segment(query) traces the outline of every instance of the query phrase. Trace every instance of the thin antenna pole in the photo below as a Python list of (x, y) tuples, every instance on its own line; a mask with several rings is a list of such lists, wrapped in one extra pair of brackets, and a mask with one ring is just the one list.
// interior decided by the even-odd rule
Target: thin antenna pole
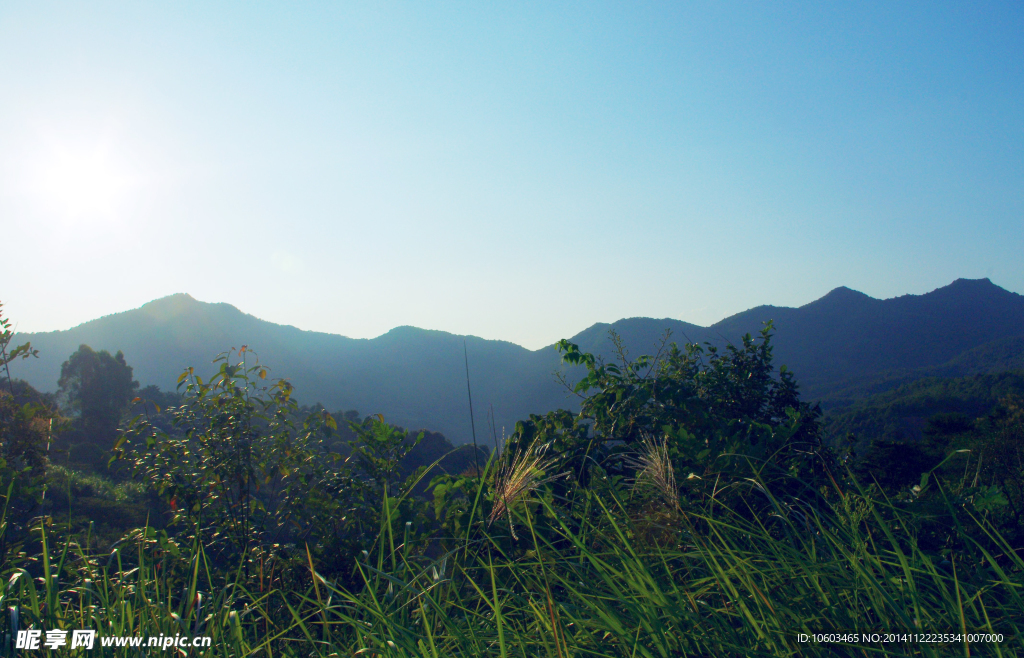
[(474, 451), (474, 459), (478, 478), (482, 475), (480, 471), (477, 442), (475, 431), (475, 421), (473, 411), (468, 363), (468, 351), (465, 339), (464, 340), (464, 352), (467, 386), (467, 390), (469, 405)]

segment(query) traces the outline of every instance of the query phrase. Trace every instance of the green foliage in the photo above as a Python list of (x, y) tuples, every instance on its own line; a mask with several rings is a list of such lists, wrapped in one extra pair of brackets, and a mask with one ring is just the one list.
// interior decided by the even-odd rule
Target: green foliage
[(61, 367), (58, 396), (63, 411), (73, 419), (70, 431), (64, 432), (58, 445), (60, 451), (69, 453), (72, 461), (91, 470), (101, 469), (116, 438), (118, 428), (138, 388), (138, 382), (133, 380), (133, 372), (120, 351), (113, 355), (106, 351), (97, 352), (82, 344)]
[(818, 388), (823, 408), (836, 409), (838, 414), (843, 409), (858, 405), (864, 399), (924, 380), (930, 380), (923, 386), (932, 386), (938, 381), (982, 375), (1000, 375), (1007, 372), (1024, 370), (1024, 335), (1011, 335), (984, 343), (959, 354), (944, 364), (912, 369), (901, 368), (881, 371), (870, 375), (835, 380)]
[(423, 439), (423, 431), (413, 436), (402, 429), (388, 425), (380, 414), (366, 418), (362, 423), (348, 422), (355, 437), (348, 442), (350, 454), (333, 476), (332, 495), (345, 502), (349, 523), (343, 531), (351, 542), (363, 546), (372, 541), (381, 526), (377, 511), (382, 500), (392, 521), (402, 520), (421, 525), (425, 520), (424, 513), (425, 506), (409, 495), (429, 467), (421, 466), (406, 474), (408, 467), (407, 460), (415, 451)]
[[(0, 302), (0, 366), (2, 366), (9, 384), (13, 382), (10, 375), (9, 364), (17, 359), (38, 358), (38, 350), (32, 348), (31, 343), (25, 343), (10, 349), (10, 344), (13, 339), (14, 333), (12, 329), (10, 320), (4, 316), (2, 310), (3, 304)], [(11, 395), (15, 395), (13, 389), (10, 390)]]
[[(322, 577), (313, 562), (285, 577), (268, 571), (262, 583), (243, 580), (238, 570), (226, 584), (215, 579), (202, 543), (186, 543), (151, 528), (131, 534), (104, 560), (92, 558), (87, 542), (68, 542), (44, 524), (37, 529), (40, 559), (33, 568), (7, 567), (0, 575), (0, 599), (22, 628), (97, 628), (101, 635), (209, 635), (214, 645), (203, 656), (274, 655), (292, 657), (315, 655), (444, 656), (647, 656), (857, 656), (872, 652), (909, 656), (1010, 656), (1024, 651), (1024, 563), (983, 518), (969, 516), (962, 536), (984, 538), (942, 555), (920, 548), (912, 531), (912, 514), (857, 489), (833, 490), (832, 506), (816, 509), (774, 495), (765, 482), (759, 484), (774, 514), (751, 517), (744, 508), (718, 505), (683, 515), (666, 507), (660, 517), (641, 516), (613, 489), (594, 486), (580, 495), (588, 513), (568, 517), (542, 496), (511, 509), (516, 523), (524, 528), (523, 551), (510, 556), (502, 525), (457, 550), (430, 556), (399, 521), (380, 527), (379, 550), (355, 562), (360, 588), (345, 587)], [(1001, 634), (1000, 642), (800, 642), (798, 633), (875, 633)], [(559, 519), (549, 535), (533, 533), (528, 503)], [(11, 614), (0, 617), (0, 632), (11, 631)], [(484, 513), (478, 509), (473, 525), (482, 525)]]
[[(997, 410), (979, 424), (978, 434), (969, 446), (979, 456), (974, 481), (983, 486), (988, 482), (990, 489), (998, 491), (984, 497), (984, 504), (993, 509), (1004, 506), (1015, 534), (1020, 538), (1019, 544), (1024, 545), (1024, 397), (1007, 397)], [(976, 506), (983, 505), (980, 499), (975, 501)]]
[(5, 391), (0, 391), (0, 416), (3, 420), (0, 426), (0, 467), (34, 476), (42, 475), (46, 465), (46, 443), (53, 416), (43, 405), (29, 403), (19, 404), (16, 399)]
[[(931, 546), (949, 546), (958, 543), (959, 529), (932, 520), (935, 508), (944, 508), (948, 496), (954, 497), (958, 509), (968, 509), (989, 519), (1015, 547), (1024, 546), (1024, 493), (1020, 484), (1024, 479), (1024, 414), (1020, 413), (1024, 390), (1024, 373), (1010, 372), (961, 378), (924, 380), (872, 398), (829, 419), (828, 426), (833, 435), (846, 430), (853, 469), (862, 482), (876, 484), (885, 494), (918, 510), (921, 541)], [(941, 490), (919, 482), (924, 473), (930, 473), (930, 481), (941, 484)], [(859, 437), (851, 430), (864, 432)]]
[[(5, 386), (0, 386), (0, 492), (7, 492), (4, 501), (4, 517), (0, 524), (0, 564), (6, 563), (12, 553), (18, 552), (25, 537), (26, 521), (38, 508), (44, 495), (48, 444), (53, 431), (61, 429), (63, 421), (41, 395), (25, 382), (12, 380), (9, 365), (16, 360), (39, 356), (38, 352), (28, 343), (9, 349), (13, 336), (10, 320), (3, 316), (0, 303), (0, 365), (7, 380)], [(8, 525), (8, 514), (13, 522)]]
[[(207, 554), (219, 567), (240, 563), (246, 574), (254, 574), (258, 564), (303, 562), (308, 555), (321, 559), (321, 570), (344, 580), (351, 575), (351, 557), (377, 541), (382, 522), (377, 512), (382, 504), (389, 508), (389, 519), (424, 526), (426, 506), (408, 494), (425, 472), (425, 466), (408, 473), (408, 461), (424, 435), (411, 436), (374, 415), (358, 422), (353, 411), (340, 432), (335, 418), (321, 407), (300, 409), (286, 380), (268, 380), (268, 370), (257, 361), (254, 353), (244, 348), (218, 357), (219, 371), (206, 382), (190, 368), (181, 375), (178, 405), (165, 409), (150, 401), (139, 401), (142, 413), (132, 419), (115, 447), (115, 455), (130, 465), (135, 476), (154, 488), (171, 514), (170, 527), (189, 541), (202, 541)], [(349, 436), (345, 445), (338, 445), (337, 436)]]
[(952, 495), (961, 501), (961, 505), (989, 519), (1016, 549), (1024, 549), (1024, 397), (1008, 396), (986, 415), (971, 421), (963, 416), (940, 415), (930, 420), (924, 432), (926, 439), (924, 444), (932, 455), (941, 455), (944, 459), (934, 458), (934, 478)]
[(9, 554), (18, 550), (21, 543), (25, 538), (26, 522), (39, 507), (43, 495), (45, 470), (47, 463), (45, 449), (51, 418), (44, 407), (28, 403), (19, 405), (7, 391), (0, 389), (0, 492), (7, 492), (3, 503), (13, 519), (10, 528), (0, 528), (0, 564), (9, 559)]
[(47, 479), (48, 489), (54, 492), (55, 496), (69, 493), (73, 499), (86, 498), (97, 498), (117, 502), (139, 502), (144, 501), (146, 494), (146, 486), (139, 482), (130, 481), (116, 482), (94, 473), (84, 473), (58, 465), (50, 465), (47, 471)]
[(244, 348), (217, 358), (221, 369), (207, 382), (188, 368), (179, 379), (183, 394), (180, 406), (165, 410), (177, 432), (165, 432), (148, 420), (149, 406), (144, 407), (146, 414), (134, 417), (115, 446), (115, 456), (128, 461), (136, 476), (151, 484), (171, 509), (176, 524), (184, 525), (188, 537), (201, 537), (210, 554), (222, 561), (244, 557), (246, 564), (270, 554), (284, 543), (302, 543), (314, 532), (324, 505), (330, 476), (329, 464), (340, 459), (340, 455), (323, 451), (323, 437), (338, 426), (327, 412), (312, 413), (298, 425), (294, 417), (298, 407), (292, 396), (292, 387), (285, 379), (266, 383), (267, 369), (258, 363), (246, 365), (245, 358), (255, 356)]
[(518, 424), (508, 446), (514, 452), (535, 441), (550, 445), (553, 453), (560, 456), (563, 469), (572, 472), (578, 482), (586, 485), (591, 464), (601, 463), (609, 473), (630, 476), (629, 457), (646, 438), (666, 442), (673, 469), (688, 478), (687, 490), (699, 498), (719, 477), (736, 478), (757, 475), (767, 478), (789, 478), (792, 483), (811, 483), (812, 491), (834, 465), (829, 452), (821, 449), (817, 409), (799, 400), (794, 376), (784, 367), (775, 372), (772, 362), (771, 323), (766, 325), (757, 340), (746, 334), (739, 346), (729, 346), (724, 350), (691, 344), (681, 348), (673, 344), (653, 357), (643, 356), (631, 362), (620, 341), (613, 335), (619, 356), (618, 363), (608, 364), (563, 339), (558, 345), (567, 363), (586, 366), (587, 374), (571, 389), (582, 398), (580, 413), (555, 412)]
[[(215, 642), (208, 656), (658, 656), (758, 656), (857, 655), (885, 650), (913, 656), (1014, 655), (1024, 650), (1024, 562), (1013, 537), (1001, 531), (1020, 494), (1006, 483), (1019, 475), (1023, 405), (1011, 399), (983, 419), (943, 415), (926, 427), (922, 461), (906, 465), (915, 482), (890, 496), (873, 485), (864, 486), (821, 446), (817, 409), (800, 402), (792, 374), (773, 368), (770, 328), (722, 352), (693, 345), (630, 361), (620, 343), (620, 362), (611, 365), (564, 342), (565, 359), (588, 370), (576, 386), (583, 412), (558, 411), (520, 423), (501, 454), (490, 455), (481, 471), (442, 474), (431, 479), (432, 502), (419, 497), (419, 484), (431, 474), (421, 452), (425, 436), (390, 426), (379, 416), (350, 416), (341, 428), (322, 407), (299, 408), (288, 382), (271, 380), (246, 349), (221, 357), (218, 372), (207, 381), (188, 369), (171, 408), (145, 401), (117, 444), (117, 453), (157, 492), (172, 521), (166, 528), (140, 527), (98, 557), (91, 533), (72, 532), (45, 518), (35, 523), (35, 542), (0, 571), (0, 607), (17, 610), (22, 624), (54, 628), (94, 627), (107, 635), (208, 634)], [(999, 633), (1000, 643), (800, 643), (797, 633), (880, 632)], [(52, 472), (75, 497), (117, 503), (119, 485), (67, 471)], [(0, 633), (12, 630), (13, 616), (0, 617)], [(126, 501), (141, 492), (121, 487)]]
[(14, 361), (38, 356), (38, 352), (28, 343), (9, 349), (13, 336), (10, 320), (3, 316), (2, 306), (0, 302), (0, 364), (6, 379), (6, 385), (0, 388), (0, 485), (6, 486), (15, 473), (23, 473), (38, 477), (43, 471), (45, 464), (45, 444), (53, 415), (45, 405), (40, 404), (41, 396), (32, 388), (22, 382), (17, 383), (11, 378), (9, 364)]
[(870, 396), (851, 406), (829, 412), (825, 419), (826, 443), (837, 447), (849, 434), (857, 438), (856, 449), (862, 452), (871, 440), (892, 441), (905, 441), (919, 439), (929, 419), (939, 414), (960, 414), (971, 419), (983, 416), (998, 405), (999, 401), (1009, 395), (1024, 395), (1024, 371), (1007, 371), (998, 373), (951, 378), (932, 377), (907, 384), (890, 391)]
[(396, 491), (400, 474), (399, 467), (405, 457), (411, 453), (423, 439), (424, 433), (420, 432), (412, 441), (407, 440), (406, 432), (400, 428), (393, 427), (385, 424), (383, 416), (379, 415), (362, 424), (350, 423), (357, 437), (348, 444), (351, 450), (350, 460), (355, 460), (355, 465), (368, 481), (373, 483), (380, 492)]

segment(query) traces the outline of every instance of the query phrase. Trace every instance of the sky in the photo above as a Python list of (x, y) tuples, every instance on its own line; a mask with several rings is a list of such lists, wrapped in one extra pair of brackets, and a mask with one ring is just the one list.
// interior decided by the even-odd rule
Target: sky
[(925, 293), (959, 278), (984, 278), (1024, 294), (1024, 4), (1007, 3), (522, 3), (101, 3), (4, 2), (0, 5), (0, 303), (20, 332), (63, 329), (181, 291), (207, 302), (226, 302), (265, 320), (354, 337), (374, 337), (402, 324), (505, 340), (536, 349), (599, 323), (635, 316), (668, 317), (705, 325), (757, 305), (801, 306), (843, 285), (879, 298)]

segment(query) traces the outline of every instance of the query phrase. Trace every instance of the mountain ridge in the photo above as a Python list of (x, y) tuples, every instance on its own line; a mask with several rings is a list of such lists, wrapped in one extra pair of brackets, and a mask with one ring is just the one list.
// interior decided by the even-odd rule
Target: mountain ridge
[[(43, 390), (54, 390), (62, 362), (81, 344), (111, 351), (122, 350), (140, 382), (173, 390), (179, 373), (190, 365), (203, 372), (217, 354), (248, 344), (275, 376), (289, 378), (302, 402), (322, 402), (331, 409), (356, 409), (365, 414), (381, 412), (398, 424), (442, 432), (458, 445), (471, 439), (462, 344), (468, 350), (477, 428), (488, 428), (486, 414), (493, 405), (497, 432), (530, 414), (563, 407), (575, 410), (578, 402), (552, 376), (562, 366), (554, 344), (533, 351), (514, 343), (402, 325), (373, 338), (354, 338), (264, 321), (229, 304), (201, 302), (182, 292), (147, 302), (138, 308), (104, 316), (65, 330), (16, 335), (17, 342), (32, 341), (42, 358), (19, 363), (12, 374)], [(776, 365), (785, 365), (795, 372), (805, 398), (825, 400), (845, 387), (848, 392), (871, 388), (872, 378), (893, 377), (903, 381), (937, 368), (974, 349), (994, 362), (1015, 357), (1015, 343), (983, 349), (987, 344), (1024, 335), (1024, 296), (1004, 290), (987, 279), (957, 281), (928, 293), (880, 300), (842, 286), (801, 307), (757, 306), (705, 327), (674, 319), (624, 318), (612, 323), (595, 323), (568, 339), (607, 360), (616, 357), (607, 333), (616, 331), (632, 357), (655, 352), (668, 331), (673, 342), (709, 343), (720, 348), (759, 331), (767, 320), (774, 321)]]

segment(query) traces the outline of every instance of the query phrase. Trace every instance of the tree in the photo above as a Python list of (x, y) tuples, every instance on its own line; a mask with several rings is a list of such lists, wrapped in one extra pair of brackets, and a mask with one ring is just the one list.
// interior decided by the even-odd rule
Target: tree
[(10, 394), (15, 395), (13, 384), (10, 374), (9, 363), (19, 359), (23, 359), (31, 357), (38, 357), (38, 350), (32, 349), (30, 342), (8, 350), (14, 334), (9, 320), (3, 317), (2, 304), (0, 302), (0, 365), (3, 369), (3, 373), (6, 377)]
[(606, 363), (565, 339), (557, 344), (565, 363), (585, 366), (586, 374), (570, 389), (582, 398), (579, 415), (561, 410), (518, 423), (506, 447), (513, 454), (535, 444), (548, 446), (552, 454), (559, 456), (559, 469), (573, 474), (578, 484), (587, 485), (592, 467), (599, 464), (603, 472), (634, 478), (637, 452), (658, 444), (686, 484), (683, 489), (696, 499), (725, 482), (749, 482), (748, 478), (775, 480), (781, 491), (807, 496), (828, 480), (835, 469), (834, 456), (821, 445), (818, 407), (800, 401), (794, 375), (783, 366), (775, 370), (771, 348), (772, 325), (768, 322), (757, 340), (746, 334), (739, 345), (730, 345), (724, 350), (692, 344), (679, 348), (673, 343), (656, 355), (630, 360), (617, 336), (611, 335), (619, 354), (618, 363)]
[(0, 390), (0, 485), (7, 486), (10, 477), (17, 473), (29, 474), (34, 477), (40, 477), (45, 467), (45, 438), (54, 416), (41, 402), (42, 396), (23, 381), (16, 382), (11, 378), (9, 364), (15, 360), (38, 356), (38, 352), (28, 343), (8, 349), (13, 337), (10, 321), (3, 316), (0, 303), (0, 365), (7, 380), (6, 384)]
[(322, 497), (315, 494), (323, 488), (326, 468), (332, 456), (319, 452), (323, 433), (337, 426), (328, 413), (313, 414), (298, 429), (295, 425), (296, 406), (290, 384), (282, 379), (265, 386), (266, 367), (229, 362), (229, 355), (220, 356), (220, 371), (206, 383), (190, 367), (179, 379), (179, 388), (184, 390), (180, 405), (167, 410), (175, 430), (167, 434), (149, 421), (149, 405), (143, 405), (144, 415), (134, 416), (115, 445), (114, 454), (130, 463), (135, 475), (152, 485), (174, 513), (176, 523), (184, 525), (193, 536), (202, 536), (210, 555), (223, 559), (253, 555), (284, 542), (297, 526), (299, 535), (310, 532), (309, 524), (300, 523), (308, 510), (318, 508)]
[(133, 380), (133, 369), (127, 364), (121, 350), (112, 356), (108, 351), (96, 352), (87, 345), (83, 345), (62, 365), (59, 383), (59, 396), (66, 411), (76, 416), (79, 427), (85, 434), (89, 442), (101, 446), (107, 447), (113, 444), (118, 426), (138, 387), (138, 382)]
[(219, 371), (206, 381), (190, 367), (178, 378), (181, 396), (174, 407), (162, 410), (173, 426), (167, 432), (152, 421), (151, 411), (161, 414), (160, 405), (141, 404), (142, 414), (132, 417), (114, 448), (115, 456), (130, 465), (135, 476), (153, 486), (173, 516), (171, 525), (183, 528), (182, 536), (201, 540), (208, 557), (218, 566), (243, 564), (246, 575), (261, 573), (262, 561), (299, 559), (301, 565), (312, 555), (323, 572), (342, 578), (351, 573), (351, 559), (361, 549), (371, 547), (380, 532), (380, 511), (388, 505), (395, 522), (423, 520), (408, 494), (422, 471), (403, 477), (401, 463), (418, 445), (423, 433), (413, 437), (375, 415), (359, 423), (349, 419), (348, 459), (329, 449), (339, 424), (320, 404), (303, 413), (292, 395), (292, 385), (285, 380), (267, 381), (268, 369), (253, 360), (256, 354), (244, 347), (218, 357)]
[[(24, 538), (25, 527), (19, 524), (18, 519), (27, 519), (41, 502), (45, 472), (47, 464), (46, 445), (55, 420), (61, 420), (44, 401), (44, 397), (23, 381), (11, 379), (9, 364), (18, 359), (35, 357), (39, 354), (28, 343), (9, 349), (13, 336), (10, 321), (3, 317), (0, 303), (0, 368), (8, 382), (0, 388), (0, 564), (8, 563), (10, 555)], [(13, 519), (9, 524), (3, 519)]]

